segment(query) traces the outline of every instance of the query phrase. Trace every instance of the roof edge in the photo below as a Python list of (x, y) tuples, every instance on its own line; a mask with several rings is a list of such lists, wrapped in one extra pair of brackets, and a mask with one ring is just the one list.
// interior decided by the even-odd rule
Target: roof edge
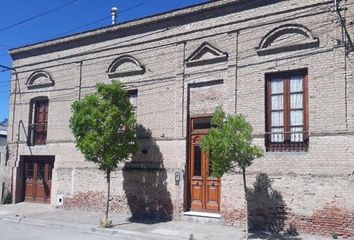
[(171, 11), (161, 13), (132, 20), (115, 25), (107, 26), (70, 35), (52, 39), (43, 41), (10, 49), (8, 51), (11, 56), (21, 53), (39, 49), (48, 47), (69, 42), (74, 41), (80, 40), (97, 35), (103, 34), (112, 31), (117, 31), (129, 28), (137, 27), (146, 24), (162, 21), (169, 18), (174, 18), (185, 15), (193, 14), (197, 12), (213, 9), (222, 6), (239, 2), (244, 2), (249, 0), (218, 0), (218, 1), (202, 3), (185, 7), (171, 10)]

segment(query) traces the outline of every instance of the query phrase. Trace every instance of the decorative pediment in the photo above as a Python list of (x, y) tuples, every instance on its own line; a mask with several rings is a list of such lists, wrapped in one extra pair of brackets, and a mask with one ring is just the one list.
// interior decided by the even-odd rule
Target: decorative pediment
[(107, 73), (110, 78), (119, 77), (129, 76), (143, 74), (145, 73), (145, 66), (141, 65), (139, 61), (133, 57), (131, 56), (125, 55), (119, 57), (112, 62), (108, 69)]
[(200, 46), (187, 58), (186, 63), (187, 66), (194, 66), (208, 64), (224, 61), (228, 60), (228, 54), (224, 52), (221, 51), (210, 44), (206, 42), (205, 42)]
[(51, 77), (47, 72), (43, 71), (37, 71), (33, 73), (32, 73), (28, 79), (26, 83), (28, 89), (39, 88), (49, 87), (54, 85), (55, 84)]
[(309, 29), (301, 25), (295, 24), (285, 24), (287, 25), (282, 25), (274, 29), (264, 36), (258, 47), (256, 49), (258, 55), (263, 55), (274, 54), (282, 52), (293, 51), (311, 48), (318, 47), (319, 45), (319, 39), (315, 37)]

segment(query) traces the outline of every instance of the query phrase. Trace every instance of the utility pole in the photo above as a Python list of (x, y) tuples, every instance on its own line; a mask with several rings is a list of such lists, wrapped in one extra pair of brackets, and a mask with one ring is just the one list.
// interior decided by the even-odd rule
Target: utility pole
[[(0, 65), (0, 69), (3, 69), (0, 72), (10, 71), (11, 70), (13, 71), (15, 75), (15, 79), (10, 81), (10, 82), (15, 81), (14, 94), (13, 102), (12, 119), (12, 124), (11, 129), (12, 127), (11, 136), (11, 142), (13, 142), (14, 138), (14, 132), (15, 114), (16, 107), (17, 89), (19, 84), (18, 79), (18, 74), (15, 68), (9, 67), (2, 65)], [(10, 87), (12, 86), (10, 83)]]

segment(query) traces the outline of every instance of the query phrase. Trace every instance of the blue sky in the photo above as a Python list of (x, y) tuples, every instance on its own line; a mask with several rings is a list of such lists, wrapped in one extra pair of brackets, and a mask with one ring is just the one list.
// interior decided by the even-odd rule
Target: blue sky
[[(147, 16), (179, 8), (204, 2), (208, 0), (111, 0), (1, 0), (0, 15), (0, 65), (11, 66), (11, 59), (7, 52), (9, 48), (13, 48), (41, 41), (55, 38), (104, 26), (110, 25), (110, 9), (114, 6), (119, 8), (122, 13), (118, 17), (118, 22), (122, 22)], [(0, 121), (8, 117), (8, 110), (10, 71), (0, 73)]]

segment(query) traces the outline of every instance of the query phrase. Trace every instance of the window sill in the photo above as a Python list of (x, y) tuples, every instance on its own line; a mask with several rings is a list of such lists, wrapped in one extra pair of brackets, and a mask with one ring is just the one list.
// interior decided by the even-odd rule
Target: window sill
[(309, 146), (307, 142), (302, 142), (300, 143), (270, 143), (266, 144), (266, 151), (269, 152), (308, 152), (308, 150)]
[(290, 158), (304, 158), (308, 157), (309, 152), (302, 151), (296, 152), (295, 151), (289, 152), (276, 152), (272, 151), (274, 152), (265, 152), (265, 157), (269, 159), (282, 159), (284, 160)]
[(28, 147), (36, 147), (45, 146), (48, 144), (46, 143), (44, 144), (27, 144)]

